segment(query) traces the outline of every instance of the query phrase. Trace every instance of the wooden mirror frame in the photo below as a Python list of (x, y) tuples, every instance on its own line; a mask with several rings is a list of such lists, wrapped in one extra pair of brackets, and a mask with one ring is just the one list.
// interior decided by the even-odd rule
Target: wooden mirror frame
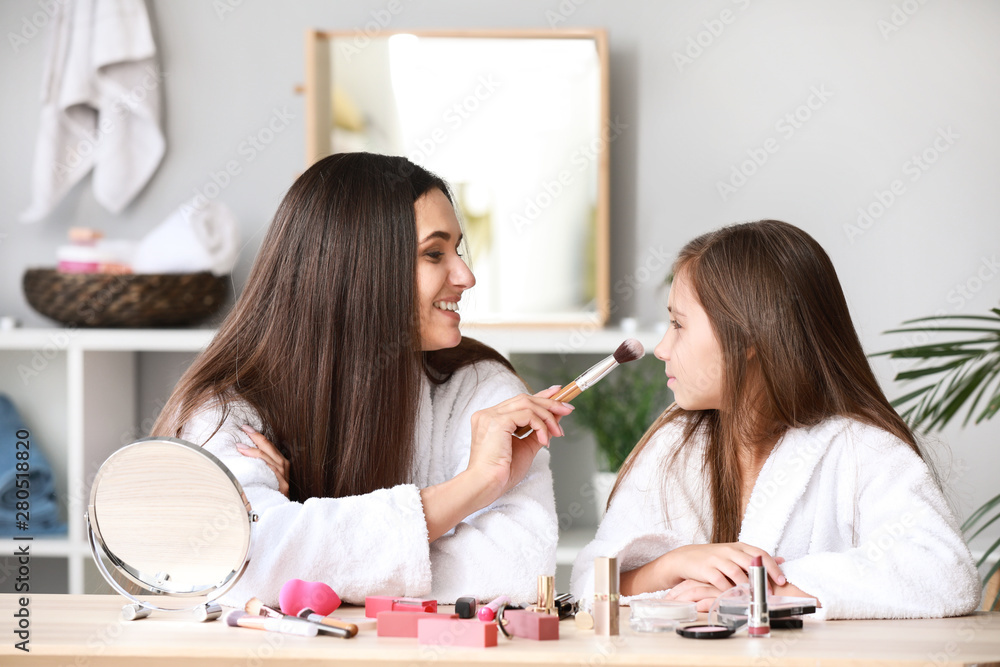
[[(525, 322), (514, 320), (495, 323), (470, 322), (468, 326), (557, 326), (604, 325), (610, 313), (610, 150), (608, 133), (610, 125), (609, 61), (607, 35), (603, 29), (519, 29), (515, 30), (402, 30), (365, 33), (365, 39), (377, 39), (399, 34), (407, 34), (419, 37), (505, 38), (532, 39), (594, 39), (600, 68), (599, 146), (597, 161), (597, 196), (595, 210), (595, 306), (593, 310), (581, 311), (579, 320), (546, 321), (542, 318)], [(307, 29), (305, 37), (305, 85), (306, 168), (332, 152), (330, 133), (321, 121), (332, 116), (331, 85), (332, 77), (330, 51), (332, 38), (359, 37), (356, 32)]]

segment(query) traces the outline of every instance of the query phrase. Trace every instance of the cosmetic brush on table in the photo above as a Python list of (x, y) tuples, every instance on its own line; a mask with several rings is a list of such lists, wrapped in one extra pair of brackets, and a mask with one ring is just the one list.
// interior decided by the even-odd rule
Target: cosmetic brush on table
[(301, 636), (316, 636), (320, 630), (318, 625), (305, 620), (294, 617), (277, 618), (268, 616), (255, 616), (241, 610), (233, 610), (226, 617), (226, 622), (229, 626), (271, 631)]
[(356, 625), (316, 614), (308, 607), (303, 609), (306, 614), (301, 613), (297, 616), (287, 615), (278, 610), (263, 604), (261, 600), (255, 597), (246, 602), (245, 609), (247, 615), (254, 618), (258, 617), (296, 622), (300, 621), (315, 626), (320, 634), (326, 634), (346, 638), (350, 638), (357, 634), (358, 630)]
[[(629, 338), (621, 343), (615, 352), (590, 368), (550, 398), (557, 401), (570, 402), (585, 390), (593, 386), (621, 364), (637, 360), (643, 356), (645, 352), (643, 346), (637, 339)], [(529, 426), (523, 426), (514, 431), (515, 436), (522, 440), (534, 430)]]

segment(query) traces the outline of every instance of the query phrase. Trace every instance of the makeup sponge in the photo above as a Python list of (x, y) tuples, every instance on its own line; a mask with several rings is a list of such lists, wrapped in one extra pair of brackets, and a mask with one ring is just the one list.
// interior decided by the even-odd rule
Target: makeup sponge
[(317, 614), (324, 616), (328, 615), (337, 609), (341, 604), (341, 600), (336, 592), (328, 585), (322, 582), (311, 582), (298, 579), (290, 579), (282, 587), (279, 594), (280, 609), (283, 614), (295, 616), (304, 608), (309, 607)]

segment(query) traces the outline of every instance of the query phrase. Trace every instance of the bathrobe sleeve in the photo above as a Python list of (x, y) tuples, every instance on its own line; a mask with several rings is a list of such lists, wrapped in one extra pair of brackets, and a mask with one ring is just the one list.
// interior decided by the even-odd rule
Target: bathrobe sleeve
[[(536, 602), (538, 574), (554, 575), (558, 530), (548, 449), (543, 448), (536, 456), (525, 478), (490, 506), (469, 516), (451, 531), (430, 544), (434, 596), (439, 602), (450, 603), (462, 596), (474, 596), (481, 600), (490, 600), (502, 594), (521, 605)], [(471, 450), (471, 419), (474, 412), (491, 407), (527, 390), (522, 382), (504, 366), (491, 362), (468, 366), (456, 372), (441, 400), (435, 398), (434, 415), (436, 420), (447, 419), (445, 437), (453, 467), (452, 476), (466, 470)], [(557, 438), (552, 446), (561, 444)]]
[(942, 493), (926, 465), (905, 443), (882, 431), (865, 426), (834, 442), (820, 470), (837, 470), (837, 491), (827, 500), (836, 519), (827, 530), (812, 533), (809, 554), (785, 562), (781, 567), (789, 582), (817, 598), (823, 606), (819, 616), (834, 619), (945, 617), (973, 612), (980, 603), (980, 585), (975, 565)]
[[(701, 487), (701, 469), (700, 448), (687, 448), (678, 454), (677, 465), (666, 471), (664, 463), (674, 454), (681, 441), (682, 428), (675, 424), (668, 424), (655, 434), (638, 457), (630, 473), (621, 484), (600, 524), (594, 540), (581, 550), (575, 561), (571, 576), (571, 593), (587, 606), (594, 593), (594, 558), (599, 557), (617, 557), (620, 572), (628, 572), (654, 560), (668, 551), (700, 539), (704, 541), (705, 526), (704, 491)], [(644, 593), (640, 597), (661, 597), (666, 591)], [(669, 515), (664, 512), (664, 493), (669, 509)]]
[(427, 527), (417, 486), (401, 485), (359, 496), (339, 498), (311, 498), (303, 503), (292, 502), (279, 492), (276, 477), (263, 461), (238, 453), (237, 442), (252, 446), (250, 438), (239, 427), (246, 423), (261, 431), (263, 424), (253, 410), (236, 403), (219, 430), (220, 411), (209, 405), (187, 423), (180, 437), (203, 447), (221, 460), (237, 478), (259, 519), (253, 526), (250, 564), (237, 584), (219, 602), (241, 608), (252, 597), (259, 597), (265, 604), (277, 605), (281, 585), (291, 578), (326, 582), (348, 603), (363, 604), (365, 595), (425, 596), (431, 589), (431, 574)]

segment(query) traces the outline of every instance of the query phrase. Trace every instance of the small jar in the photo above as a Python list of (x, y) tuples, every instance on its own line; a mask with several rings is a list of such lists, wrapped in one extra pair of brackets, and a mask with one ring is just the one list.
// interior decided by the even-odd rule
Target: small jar
[(666, 632), (673, 631), (678, 623), (688, 622), (697, 620), (697, 612), (695, 603), (691, 602), (655, 599), (630, 600), (629, 624), (632, 630), (636, 632)]

